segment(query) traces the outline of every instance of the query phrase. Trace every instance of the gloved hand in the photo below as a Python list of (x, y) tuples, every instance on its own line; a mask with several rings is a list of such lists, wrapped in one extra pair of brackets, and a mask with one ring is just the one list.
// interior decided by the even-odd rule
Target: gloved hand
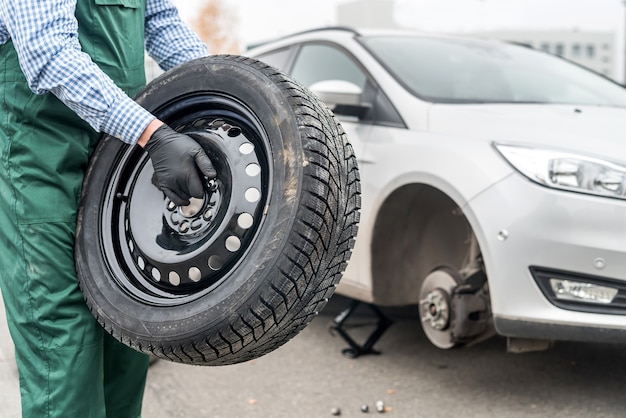
[(155, 174), (156, 184), (175, 205), (184, 207), (190, 203), (189, 198), (194, 197), (199, 198), (203, 197), (203, 185), (201, 174), (210, 179), (215, 178), (217, 174), (214, 166), (202, 147), (198, 143), (188, 136), (177, 132), (164, 124), (154, 131), (144, 147), (152, 162)]

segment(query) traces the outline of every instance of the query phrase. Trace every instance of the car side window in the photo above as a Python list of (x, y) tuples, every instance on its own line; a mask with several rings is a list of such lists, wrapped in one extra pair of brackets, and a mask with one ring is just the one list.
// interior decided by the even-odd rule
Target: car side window
[(330, 80), (340, 80), (350, 82), (364, 89), (367, 81), (367, 77), (361, 68), (349, 57), (345, 53), (338, 49), (328, 45), (318, 44), (308, 44), (302, 46), (290, 74), (298, 81), (308, 87), (319, 81)]
[[(321, 81), (336, 80), (349, 82), (359, 87), (362, 91), (361, 97), (364, 103), (371, 104), (364, 108), (364, 112), (358, 116), (360, 122), (405, 128), (404, 122), (392, 104), (383, 92), (375, 86), (366, 73), (349, 54), (341, 49), (328, 44), (316, 43), (310, 43), (297, 46), (291, 46), (259, 54), (256, 58), (287, 73), (307, 87)], [(346, 109), (334, 108), (337, 115)], [(343, 113), (342, 116), (355, 116), (351, 113)]]

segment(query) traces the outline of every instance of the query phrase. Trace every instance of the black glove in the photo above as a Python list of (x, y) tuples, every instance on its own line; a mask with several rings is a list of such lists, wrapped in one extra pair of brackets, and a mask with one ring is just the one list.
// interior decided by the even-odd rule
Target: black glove
[(188, 136), (177, 132), (163, 123), (151, 136), (144, 147), (152, 162), (155, 174), (156, 184), (176, 206), (185, 206), (190, 203), (189, 198), (194, 197), (199, 198), (203, 197), (203, 184), (200, 173), (210, 179), (215, 178), (217, 174), (212, 162), (198, 143)]

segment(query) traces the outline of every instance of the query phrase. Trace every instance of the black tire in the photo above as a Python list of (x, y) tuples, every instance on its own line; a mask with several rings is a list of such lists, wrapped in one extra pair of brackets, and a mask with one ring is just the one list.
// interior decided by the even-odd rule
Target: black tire
[[(89, 308), (106, 331), (125, 344), (147, 354), (176, 362), (203, 365), (226, 365), (254, 359), (276, 349), (302, 330), (329, 300), (350, 256), (359, 218), (360, 186), (355, 154), (336, 118), (313, 94), (281, 72), (258, 61), (238, 56), (211, 56), (182, 65), (151, 82), (135, 99), (144, 107), (177, 130), (194, 137), (210, 155), (218, 172), (217, 182), (207, 182), (200, 212), (168, 206), (167, 198), (151, 184), (152, 166), (142, 148), (129, 146), (112, 137), (104, 136), (95, 150), (86, 173), (79, 214), (76, 244), (76, 263), (79, 282)], [(254, 166), (255, 173), (247, 173), (248, 166)], [(257, 196), (247, 197), (251, 188)]]

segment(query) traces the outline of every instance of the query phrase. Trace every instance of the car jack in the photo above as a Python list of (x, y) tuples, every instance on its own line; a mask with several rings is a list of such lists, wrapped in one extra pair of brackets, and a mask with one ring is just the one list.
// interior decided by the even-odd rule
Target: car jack
[[(338, 314), (329, 326), (331, 333), (337, 333), (351, 346), (342, 350), (342, 354), (351, 358), (356, 358), (362, 355), (371, 354), (377, 355), (381, 353), (373, 349), (373, 345), (377, 342), (387, 329), (392, 325), (393, 321), (386, 317), (378, 307), (372, 304), (364, 303), (353, 299), (348, 307)], [(376, 316), (378, 320), (376, 328), (369, 336), (364, 343), (360, 345), (352, 339), (343, 326), (347, 320), (361, 304), (368, 306)]]

